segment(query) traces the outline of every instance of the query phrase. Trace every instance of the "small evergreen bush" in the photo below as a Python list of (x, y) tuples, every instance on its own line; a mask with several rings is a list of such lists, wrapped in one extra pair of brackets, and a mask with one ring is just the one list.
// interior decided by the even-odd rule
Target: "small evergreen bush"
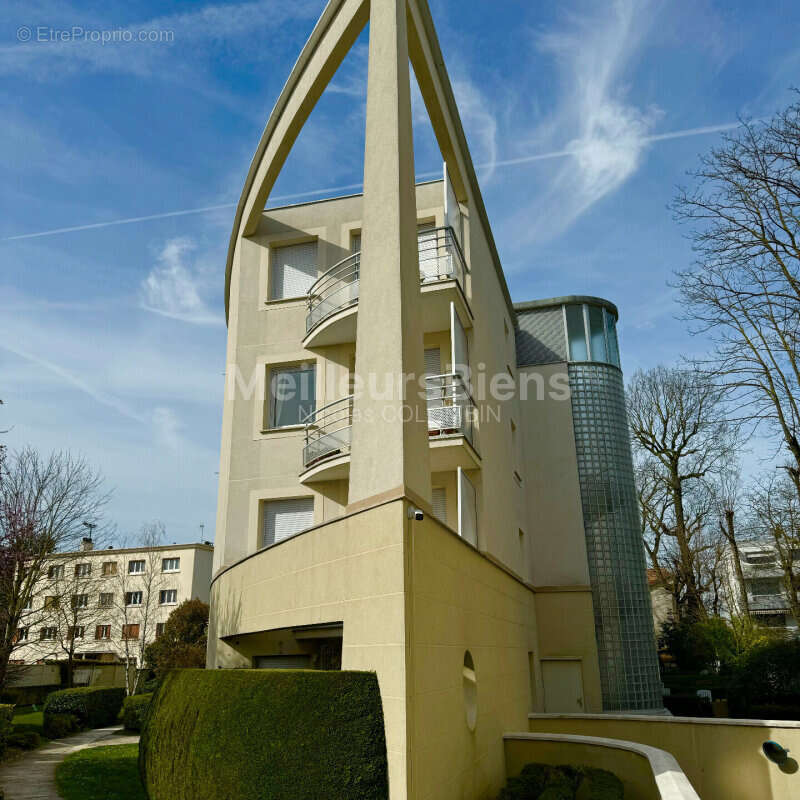
[(14, 706), (9, 704), (0, 705), (0, 757), (5, 752), (7, 744), (8, 737), (12, 731), (12, 723), (14, 711)]
[(7, 747), (14, 747), (26, 750), (35, 749), (41, 744), (41, 738), (37, 732), (28, 730), (14, 731), (8, 736)]
[(57, 713), (52, 713), (44, 717), (43, 731), (45, 736), (50, 739), (59, 739), (69, 735), (80, 730), (81, 726), (79, 718), (75, 714)]
[(95, 688), (90, 687), (68, 689), (55, 692), (49, 696), (44, 707), (44, 723), (46, 736), (48, 727), (48, 718), (54, 715), (68, 714), (77, 718), (80, 727), (95, 728), (114, 724), (117, 720), (125, 694), (124, 688)]
[(123, 703), (123, 724), (126, 731), (141, 732), (144, 722), (145, 717), (150, 706), (153, 694), (142, 694), (126, 697)]

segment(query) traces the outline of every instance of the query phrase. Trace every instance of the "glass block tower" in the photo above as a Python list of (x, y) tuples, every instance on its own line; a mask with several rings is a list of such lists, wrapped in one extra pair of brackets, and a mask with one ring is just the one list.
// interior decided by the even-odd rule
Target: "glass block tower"
[(642, 542), (616, 329), (618, 311), (613, 304), (600, 298), (572, 296), (515, 305), (517, 320), (517, 358), (519, 368), (565, 363), (569, 382), (575, 450), (583, 516), (588, 572), (591, 585), (604, 711), (661, 710), (662, 697)]

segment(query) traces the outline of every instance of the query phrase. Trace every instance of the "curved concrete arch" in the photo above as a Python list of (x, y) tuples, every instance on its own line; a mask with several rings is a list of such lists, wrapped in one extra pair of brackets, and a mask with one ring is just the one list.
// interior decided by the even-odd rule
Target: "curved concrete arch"
[[(271, 190), (293, 145), (315, 105), (368, 21), (370, 13), (370, 0), (330, 0), (302, 50), (271, 113), (251, 163), (237, 207), (227, 253), (225, 285), (225, 311), (228, 318), (231, 278), (239, 240), (254, 232)], [(473, 208), (486, 236), (494, 264), (509, 310), (513, 312), (511, 297), (504, 277), (450, 82), (447, 73), (427, 0), (408, 0), (407, 9), (409, 55), (441, 152), (449, 165), (449, 172), (458, 199)]]

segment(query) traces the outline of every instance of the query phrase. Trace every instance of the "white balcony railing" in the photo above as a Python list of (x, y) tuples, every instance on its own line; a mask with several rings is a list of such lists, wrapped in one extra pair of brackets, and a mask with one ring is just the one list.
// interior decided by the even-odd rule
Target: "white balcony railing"
[(454, 373), (426, 377), (426, 394), (429, 438), (452, 435), (463, 435), (475, 447), (475, 406), (460, 375)]
[(353, 404), (353, 396), (351, 395), (328, 404), (310, 413), (303, 421), (305, 425), (305, 444), (302, 455), (304, 468), (307, 469), (328, 458), (350, 453)]
[[(361, 252), (356, 252), (341, 260), (318, 278), (307, 292), (307, 303), (306, 332), (308, 333), (330, 316), (356, 304), (359, 298), (359, 279)], [(424, 286), (447, 280), (455, 280), (464, 292), (467, 268), (461, 249), (451, 227), (442, 227), (418, 232), (418, 242), (420, 281)]]

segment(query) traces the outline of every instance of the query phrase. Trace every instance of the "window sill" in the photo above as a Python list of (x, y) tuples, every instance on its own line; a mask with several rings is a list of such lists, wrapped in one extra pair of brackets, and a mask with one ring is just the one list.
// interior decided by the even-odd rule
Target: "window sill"
[(260, 434), (266, 436), (271, 436), (289, 433), (301, 432), (305, 430), (305, 424), (298, 424), (279, 427), (265, 428), (261, 429)]
[(263, 304), (265, 308), (273, 307), (288, 306), (304, 304), (307, 302), (307, 297), (304, 295), (302, 296), (286, 298), (265, 299)]

